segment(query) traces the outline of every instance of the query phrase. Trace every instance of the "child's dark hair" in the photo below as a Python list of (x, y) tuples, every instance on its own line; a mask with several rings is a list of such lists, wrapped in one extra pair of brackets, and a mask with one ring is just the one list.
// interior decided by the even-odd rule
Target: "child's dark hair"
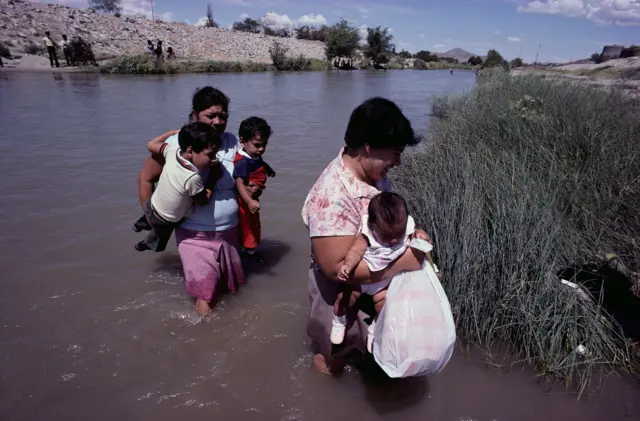
[(217, 89), (207, 85), (206, 87), (199, 89), (194, 93), (192, 101), (192, 110), (198, 113), (207, 109), (213, 106), (221, 106), (224, 112), (228, 113), (228, 109), (230, 101), (228, 97), (224, 93)]
[(191, 147), (194, 153), (200, 153), (206, 148), (212, 145), (219, 145), (221, 133), (205, 123), (196, 122), (186, 124), (182, 127), (178, 135), (178, 141), (181, 151), (186, 151), (188, 147)]
[(266, 120), (259, 117), (252, 116), (246, 119), (241, 122), (238, 133), (240, 137), (243, 141), (248, 141), (255, 137), (258, 133), (263, 141), (267, 141), (271, 135), (272, 131)]
[(417, 145), (422, 138), (415, 135), (410, 122), (395, 103), (387, 99), (379, 97), (374, 97), (365, 101), (352, 112), (347, 128), (344, 139), (348, 148), (357, 149), (367, 144), (372, 148), (398, 148)]
[(371, 229), (385, 238), (396, 238), (405, 232), (408, 218), (408, 208), (405, 200), (400, 194), (389, 192), (383, 192), (373, 197), (370, 202), (368, 208), (368, 224)]

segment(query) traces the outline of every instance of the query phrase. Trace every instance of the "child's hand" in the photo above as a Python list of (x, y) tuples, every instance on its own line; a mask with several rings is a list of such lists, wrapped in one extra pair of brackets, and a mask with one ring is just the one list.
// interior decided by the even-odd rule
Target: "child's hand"
[(338, 274), (338, 279), (341, 281), (345, 282), (349, 280), (351, 270), (348, 265), (343, 264), (340, 268)]
[(252, 200), (252, 201), (248, 203), (248, 207), (251, 212), (254, 213), (258, 212), (260, 208), (260, 204), (258, 201), (254, 200)]
[(250, 185), (246, 186), (247, 190), (252, 198), (256, 198), (256, 194), (259, 190), (259, 188), (257, 184), (253, 183), (249, 183), (249, 184)]
[(418, 229), (416, 230), (415, 230), (412, 236), (412, 239), (415, 238), (423, 240), (429, 242), (431, 241), (429, 236), (428, 235), (424, 230)]

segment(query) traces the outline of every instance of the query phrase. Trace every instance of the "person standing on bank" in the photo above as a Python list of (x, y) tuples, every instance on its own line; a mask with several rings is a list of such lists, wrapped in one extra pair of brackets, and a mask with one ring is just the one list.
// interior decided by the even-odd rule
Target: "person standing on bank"
[(55, 63), (55, 67), (60, 67), (60, 65), (57, 56), (56, 48), (56, 44), (51, 37), (50, 32), (46, 30), (43, 41), (47, 49), (51, 67), (53, 68)]
[(66, 35), (63, 35), (62, 38), (63, 53), (67, 64), (67, 66), (71, 67), (74, 66), (74, 61), (73, 54), (70, 41), (68, 39)]

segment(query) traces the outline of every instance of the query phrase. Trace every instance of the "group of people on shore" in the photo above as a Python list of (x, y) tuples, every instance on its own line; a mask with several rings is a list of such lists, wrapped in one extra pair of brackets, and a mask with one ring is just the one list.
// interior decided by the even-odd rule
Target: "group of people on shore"
[(63, 34), (60, 41), (56, 42), (47, 30), (42, 40), (47, 52), (50, 62), (51, 67), (60, 68), (57, 50), (61, 46), (67, 67), (74, 67), (79, 64), (90, 64), (94, 66), (98, 65), (92, 50), (91, 44), (82, 39), (81, 37), (77, 36), (71, 41), (66, 34)]
[(70, 42), (65, 34), (62, 35), (62, 39), (59, 43), (53, 40), (50, 31), (45, 31), (45, 37), (43, 37), (43, 43), (47, 51), (50, 62), (51, 68), (55, 67), (59, 68), (60, 66), (57, 55), (57, 47), (61, 45), (66, 62), (67, 66), (71, 67), (75, 65), (73, 50), (71, 46)]
[[(311, 239), (311, 258), (307, 280), (310, 300), (307, 332), (312, 342), (315, 368), (324, 372), (334, 372), (341, 369), (353, 351), (371, 352), (373, 325), (369, 317), (378, 314), (384, 305), (387, 287), (397, 273), (421, 270), (426, 253), (408, 246), (410, 240), (430, 241), (428, 235), (416, 227), (403, 198), (392, 192), (386, 173), (401, 163), (401, 156), (406, 147), (416, 145), (420, 140), (399, 107), (390, 100), (377, 97), (365, 101), (352, 112), (344, 137), (345, 145), (317, 179), (304, 202), (302, 217)], [(139, 200), (145, 214), (134, 225), (134, 231), (151, 230), (146, 239), (136, 245), (137, 250), (163, 250), (171, 232), (175, 232), (178, 251), (182, 262), (187, 293), (195, 299), (196, 309), (202, 315), (210, 313), (221, 291), (235, 292), (245, 281), (240, 255), (256, 263), (263, 260), (258, 250), (260, 242), (260, 196), (269, 177), (276, 174), (262, 159), (272, 132), (268, 123), (263, 118), (251, 117), (243, 120), (238, 131), (239, 138), (226, 131), (229, 114), (229, 98), (216, 88), (204, 87), (194, 94), (188, 124), (178, 131), (170, 131), (150, 141), (148, 147), (151, 154), (144, 163), (138, 178)]]
[[(155, 57), (156, 59), (160, 60), (164, 59), (163, 43), (162, 40), (158, 40), (155, 46), (151, 40), (147, 40), (147, 53)], [(175, 53), (172, 47), (168, 47), (166, 59), (170, 60), (175, 58)]]

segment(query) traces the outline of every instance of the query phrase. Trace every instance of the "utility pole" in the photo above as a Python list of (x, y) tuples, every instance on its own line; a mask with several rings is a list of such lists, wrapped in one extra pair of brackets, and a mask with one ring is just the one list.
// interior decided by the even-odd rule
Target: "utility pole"
[(539, 44), (538, 49), (536, 55), (535, 64), (538, 64), (539, 52), (542, 44)]
[(155, 21), (154, 3), (154, 0), (149, 0), (150, 2), (152, 14), (152, 20)]

